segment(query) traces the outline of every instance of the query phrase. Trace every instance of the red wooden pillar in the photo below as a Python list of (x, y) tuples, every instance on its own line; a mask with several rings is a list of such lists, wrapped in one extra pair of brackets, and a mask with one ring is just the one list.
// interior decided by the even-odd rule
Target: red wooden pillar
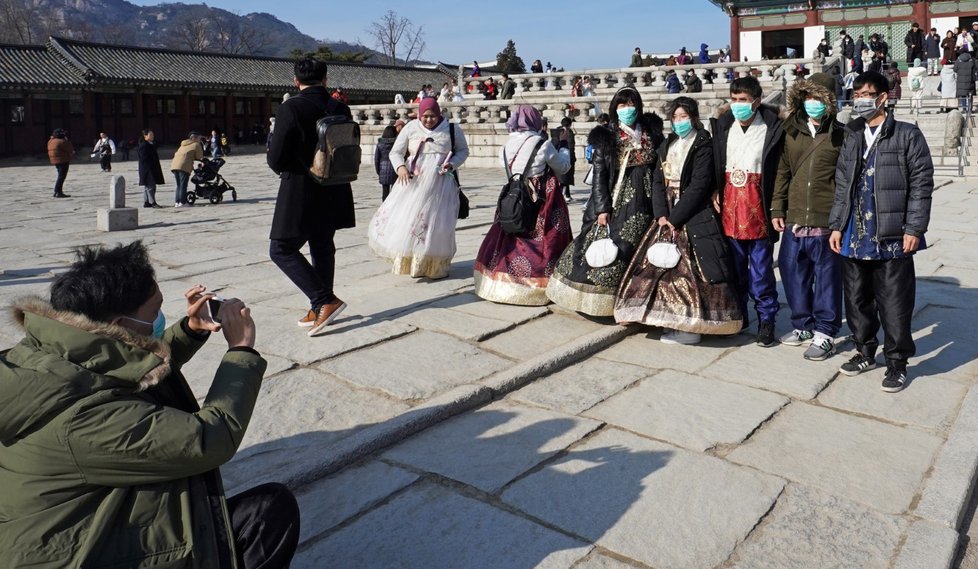
[(740, 32), (739, 17), (734, 13), (730, 15), (730, 54), (732, 62), (741, 61), (740, 48)]
[(182, 125), (181, 131), (178, 135), (178, 140), (183, 140), (186, 135), (192, 130), (190, 119), (190, 96), (189, 92), (184, 92), (184, 93), (180, 100), (181, 102), (182, 115), (181, 119)]
[(146, 122), (146, 118), (144, 110), (144, 95), (142, 89), (136, 88), (134, 95), (134, 114), (137, 124), (136, 126), (139, 131), (146, 128), (150, 128)]
[(97, 138), (96, 126), (97, 122), (95, 99), (95, 94), (91, 91), (85, 91), (83, 96), (84, 118), (84, 133), (79, 133), (74, 135), (74, 140), (79, 141)]
[(234, 99), (232, 94), (228, 93), (225, 97), (224, 125), (223, 130), (224, 133), (230, 133), (232, 128), (232, 121), (234, 117)]
[(920, 25), (920, 29), (925, 33), (929, 33), (930, 27), (930, 20), (927, 7), (929, 3), (919, 0), (913, 4), (913, 12), (911, 18), (911, 22), (916, 22)]

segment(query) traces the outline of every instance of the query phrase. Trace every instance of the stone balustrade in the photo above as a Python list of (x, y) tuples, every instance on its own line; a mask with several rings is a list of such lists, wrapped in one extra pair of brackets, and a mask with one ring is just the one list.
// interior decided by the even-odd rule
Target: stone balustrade
[[(639, 88), (656, 88), (665, 89), (668, 72), (675, 71), (681, 78), (692, 71), (698, 75), (705, 89), (725, 89), (731, 77), (756, 76), (764, 88), (776, 83), (782, 86), (795, 80), (796, 65), (801, 64), (814, 73), (838, 63), (837, 57), (824, 62), (813, 59), (768, 60), (741, 62), (641, 67), (643, 68), (589, 69), (531, 74), (516, 74), (509, 76), (516, 84), (516, 94), (534, 94), (561, 91), (566, 92), (571, 90), (576, 80), (585, 75), (591, 78), (595, 93), (613, 92), (627, 83)], [(478, 92), (478, 84), (487, 80), (488, 76), (463, 78), (464, 93)], [(500, 76), (492, 75), (497, 81)], [(707, 79), (712, 77), (712, 83)]]
[[(466, 96), (461, 102), (440, 103), (444, 116), (462, 127), (470, 146), (469, 166), (497, 167), (500, 149), (508, 137), (505, 123), (520, 104), (531, 104), (540, 110), (553, 129), (565, 115), (573, 118), (577, 132), (577, 147), (578, 167), (583, 173), (588, 166), (583, 160), (587, 132), (593, 127), (598, 115), (609, 110), (608, 106), (619, 85), (633, 83), (642, 95), (646, 111), (656, 112), (668, 122), (665, 109), (677, 95), (666, 93), (665, 78), (668, 70), (685, 71), (692, 70), (704, 81), (704, 92), (682, 94), (698, 101), (702, 119), (717, 115), (717, 110), (729, 100), (729, 69), (739, 76), (756, 75), (765, 93), (765, 102), (776, 105), (783, 103), (784, 89), (795, 80), (795, 67), (800, 62), (815, 73), (838, 63), (833, 57), (823, 64), (810, 59), (803, 59), (722, 64), (599, 70), (580, 70), (562, 73), (517, 75), (511, 76), (519, 85), (515, 99), (486, 101), (479, 94)], [(409, 120), (417, 113), (417, 105), (376, 104), (351, 106), (354, 117), (361, 125), (364, 164), (372, 163), (374, 145), (385, 127), (398, 119)], [(596, 86), (592, 95), (572, 97), (570, 89), (577, 77), (589, 74)], [(466, 79), (466, 84), (485, 79)], [(713, 75), (711, 83), (706, 80), (711, 71)]]
[[(463, 102), (441, 103), (442, 112), (453, 122), (461, 124), (484, 123), (504, 124), (518, 105), (531, 103), (521, 98), (509, 100), (494, 100), (468, 99)], [(613, 93), (600, 94), (588, 97), (571, 97), (568, 93), (557, 94), (545, 101), (532, 102), (553, 125), (565, 116), (571, 116), (577, 122), (593, 122), (601, 112), (607, 112)], [(398, 119), (409, 120), (417, 111), (417, 105), (376, 104), (351, 106), (354, 117), (361, 125), (389, 125)], [(727, 99), (725, 91), (721, 96), (712, 92), (686, 94), (697, 100), (703, 116), (708, 116)], [(658, 112), (663, 117), (668, 104), (676, 95), (663, 94), (663, 96), (643, 96), (646, 110)]]

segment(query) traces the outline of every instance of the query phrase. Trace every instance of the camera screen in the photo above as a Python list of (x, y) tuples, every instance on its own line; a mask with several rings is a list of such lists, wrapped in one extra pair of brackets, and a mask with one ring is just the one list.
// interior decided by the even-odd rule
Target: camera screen
[(220, 322), (219, 313), (221, 307), (223, 303), (223, 299), (216, 297), (212, 297), (207, 300), (208, 307), (210, 312), (211, 318), (214, 322)]

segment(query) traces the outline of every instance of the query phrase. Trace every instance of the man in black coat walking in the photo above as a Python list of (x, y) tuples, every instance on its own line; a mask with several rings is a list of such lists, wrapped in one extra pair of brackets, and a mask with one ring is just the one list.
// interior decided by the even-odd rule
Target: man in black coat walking
[[(294, 83), (299, 92), (281, 104), (276, 112), (275, 133), (267, 152), (267, 163), (281, 178), (270, 234), (270, 258), (310, 300), (310, 307), (297, 324), (309, 328), (308, 335), (314, 336), (322, 332), (347, 305), (334, 295), (335, 246), (333, 240), (336, 230), (356, 226), (351, 184), (320, 186), (308, 173), (318, 142), (316, 121), (326, 115), (342, 115), (353, 119), (349, 106), (330, 97), (326, 87), (327, 65), (323, 62), (307, 58), (296, 62), (294, 68)], [(311, 264), (299, 250), (308, 244)]]

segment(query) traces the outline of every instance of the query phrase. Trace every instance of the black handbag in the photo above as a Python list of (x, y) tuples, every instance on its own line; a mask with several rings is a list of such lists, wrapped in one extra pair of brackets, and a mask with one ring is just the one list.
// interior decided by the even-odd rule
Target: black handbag
[[(466, 219), (469, 217), (470, 209), (469, 198), (462, 192), (460, 184), (457, 170), (453, 168), (451, 172), (459, 189), (459, 204), (458, 219)], [(455, 126), (453, 123), (449, 123), (451, 146), (451, 150), (454, 155), (455, 149)]]

